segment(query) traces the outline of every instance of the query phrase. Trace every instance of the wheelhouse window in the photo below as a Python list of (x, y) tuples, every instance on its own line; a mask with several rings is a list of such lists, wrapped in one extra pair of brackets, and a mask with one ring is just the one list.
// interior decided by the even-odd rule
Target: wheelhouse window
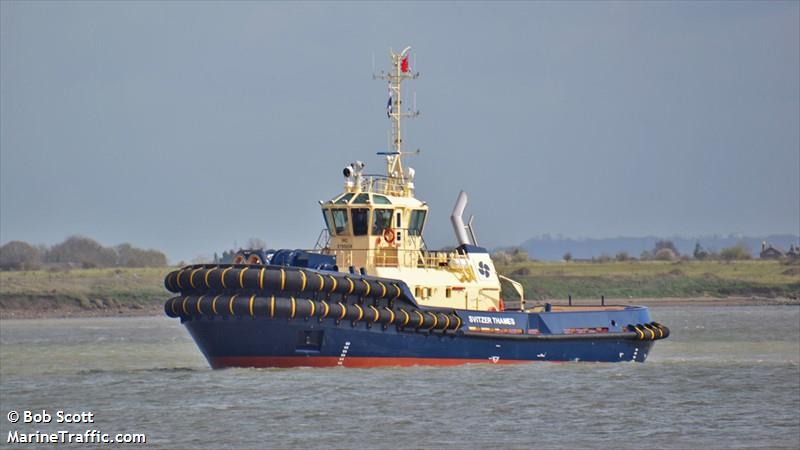
[(342, 196), (335, 201), (334, 204), (347, 204), (353, 196), (355, 194), (351, 193), (347, 193)]
[(353, 202), (355, 204), (365, 204), (369, 203), (369, 195), (370, 194), (364, 193), (357, 195)]
[(326, 227), (330, 235), (334, 235), (333, 221), (331, 215), (331, 211), (328, 209), (323, 209), (323, 215)]
[(376, 204), (391, 204), (391, 203), (388, 198), (382, 195), (373, 194), (373, 203)]
[(354, 236), (360, 236), (368, 234), (369, 220), (369, 208), (352, 208), (351, 211), (353, 231)]
[(391, 227), (392, 216), (393, 210), (389, 209), (375, 209), (373, 215), (373, 224), (372, 235), (380, 235), (384, 229)]
[(426, 214), (426, 210), (414, 210), (411, 214), (409, 229), (408, 233), (412, 236), (420, 236), (424, 225)]
[(347, 234), (348, 228), (348, 218), (347, 209), (342, 208), (338, 209), (332, 209), (331, 211), (336, 235)]

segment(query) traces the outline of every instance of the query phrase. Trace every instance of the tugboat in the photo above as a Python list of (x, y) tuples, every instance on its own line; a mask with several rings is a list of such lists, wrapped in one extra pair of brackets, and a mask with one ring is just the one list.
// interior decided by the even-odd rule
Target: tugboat
[[(344, 167), (344, 190), (321, 206), (325, 227), (313, 250), (244, 251), (237, 254), (233, 264), (204, 264), (187, 266), (166, 275), (165, 288), (178, 295), (165, 302), (165, 314), (181, 320), (213, 368), (254, 367), (344, 366), (349, 367), (522, 363), (542, 361), (644, 362), (655, 341), (669, 336), (669, 329), (651, 319), (646, 306), (583, 306), (527, 305), (521, 284), (498, 273), (487, 250), (477, 245), (471, 222), (465, 225), (462, 216), (468, 197), (462, 190), (450, 217), (458, 246), (451, 250), (430, 251), (422, 238), (429, 206), (415, 197), (414, 170), (403, 165), (401, 120), (419, 113), (401, 110), (401, 82), (419, 77), (409, 69), (409, 47), (398, 53), (390, 51), (392, 69), (377, 76), (388, 81), (390, 94), (386, 112), (392, 122), (393, 142), (391, 151), (378, 153), (386, 160), (386, 175), (364, 174), (365, 164), (359, 160)], [(501, 282), (508, 283), (519, 299), (506, 302), (501, 297)]]

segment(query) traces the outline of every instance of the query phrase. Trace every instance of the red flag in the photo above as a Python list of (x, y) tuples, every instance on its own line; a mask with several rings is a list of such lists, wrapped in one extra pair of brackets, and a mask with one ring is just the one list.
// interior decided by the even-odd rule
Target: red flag
[(405, 56), (401, 62), (401, 70), (403, 73), (407, 73), (409, 70), (408, 60), (408, 56)]

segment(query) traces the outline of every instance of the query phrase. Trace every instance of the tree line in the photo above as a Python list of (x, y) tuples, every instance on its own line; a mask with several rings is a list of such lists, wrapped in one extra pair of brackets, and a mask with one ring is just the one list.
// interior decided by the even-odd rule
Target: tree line
[(35, 246), (23, 241), (11, 241), (0, 247), (0, 270), (36, 270), (44, 268), (96, 268), (119, 267), (162, 267), (167, 265), (167, 259), (163, 252), (152, 249), (143, 249), (135, 247), (129, 243), (125, 243), (112, 247), (107, 247), (90, 238), (82, 236), (71, 236), (62, 242), (50, 247), (43, 245)]
[[(588, 261), (600, 263), (614, 261), (657, 261), (718, 260), (727, 261), (752, 259), (753, 256), (747, 246), (741, 243), (737, 245), (724, 248), (718, 252), (705, 249), (697, 242), (693, 254), (681, 254), (671, 240), (658, 240), (652, 250), (645, 250), (637, 257), (625, 251), (618, 252), (613, 256), (607, 253), (603, 253), (599, 256), (593, 257)], [(531, 259), (526, 251), (518, 247), (498, 251), (491, 254), (495, 263), (502, 265), (527, 261)], [(572, 252), (567, 251), (563, 256), (563, 260), (568, 262), (573, 260)]]

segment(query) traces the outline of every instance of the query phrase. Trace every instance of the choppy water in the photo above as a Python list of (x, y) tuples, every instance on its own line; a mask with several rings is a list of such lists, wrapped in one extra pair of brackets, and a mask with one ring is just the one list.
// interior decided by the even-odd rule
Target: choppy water
[[(365, 369), (247, 369), (211, 370), (180, 323), (166, 318), (62, 319), (0, 322), (0, 446), (4, 446), (10, 429), (22, 432), (95, 429), (109, 433), (145, 433), (150, 447), (367, 448), (486, 448), (563, 448), (586, 447), (617, 448), (669, 448), (800, 447), (800, 307), (653, 308), (653, 318), (671, 327), (672, 338), (657, 343), (646, 364), (539, 363), (507, 366), (471, 365), (453, 368), (429, 367)], [(93, 411), (96, 422), (88, 425), (11, 425), (5, 417), (10, 410)]]

